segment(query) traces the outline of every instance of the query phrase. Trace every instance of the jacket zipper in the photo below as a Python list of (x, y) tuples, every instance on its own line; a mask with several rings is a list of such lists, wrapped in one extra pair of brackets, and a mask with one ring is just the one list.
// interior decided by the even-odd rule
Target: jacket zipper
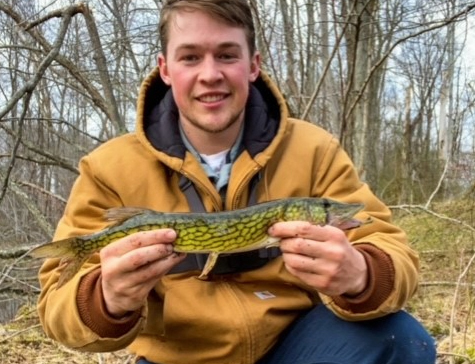
[(195, 178), (191, 175), (186, 172), (182, 170), (180, 173), (187, 178), (194, 184), (202, 190), (205, 191), (206, 195), (211, 199), (214, 211), (218, 211), (222, 210), (220, 207), (219, 202), (214, 197), (212, 191), (209, 190), (201, 181), (201, 180)]
[(250, 182), (255, 175), (259, 172), (260, 168), (257, 166), (247, 173), (247, 175), (241, 181), (236, 190), (236, 192), (231, 204), (231, 210), (233, 210), (239, 208), (239, 202), (242, 195), (243, 191), (246, 186), (249, 186)]
[(229, 294), (229, 295), (233, 300), (235, 302), (241, 313), (239, 316), (242, 322), (244, 322), (242, 333), (246, 340), (241, 344), (244, 344), (240, 347), (244, 347), (243, 354), (243, 360), (240, 364), (253, 364), (255, 355), (253, 351), (254, 343), (254, 336), (252, 330), (252, 325), (245, 325), (250, 322), (250, 318), (247, 310), (245, 306), (241, 304), (241, 301), (235, 291), (233, 286), (227, 280), (222, 280), (223, 287)]

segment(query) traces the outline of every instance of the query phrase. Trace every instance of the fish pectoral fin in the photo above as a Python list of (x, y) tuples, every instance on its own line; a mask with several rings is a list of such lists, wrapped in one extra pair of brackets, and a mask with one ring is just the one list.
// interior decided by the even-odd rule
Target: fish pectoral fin
[(264, 248), (278, 247), (280, 246), (281, 238), (268, 237), (264, 245), (266, 247)]
[(71, 280), (76, 274), (91, 255), (91, 253), (83, 257), (73, 259), (69, 258), (61, 260), (60, 264), (64, 265), (64, 267), (60, 274), (57, 285), (56, 289), (58, 289)]
[(202, 279), (203, 279), (207, 277), (210, 271), (212, 270), (216, 263), (219, 256), (219, 253), (215, 252), (211, 252), (208, 256), (207, 260), (203, 269), (199, 277), (197, 278)]

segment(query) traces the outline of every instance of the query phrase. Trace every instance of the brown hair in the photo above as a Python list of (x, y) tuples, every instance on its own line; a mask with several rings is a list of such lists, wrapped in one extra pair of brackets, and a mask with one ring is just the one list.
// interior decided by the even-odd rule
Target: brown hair
[(216, 18), (220, 19), (227, 25), (243, 28), (245, 32), (251, 57), (255, 52), (256, 48), (255, 43), (255, 31), (250, 7), (247, 0), (167, 0), (162, 7), (159, 26), (160, 34), (160, 41), (162, 52), (166, 57), (167, 48), (169, 37), (169, 26), (174, 12), (185, 10), (191, 11), (196, 10), (204, 12)]

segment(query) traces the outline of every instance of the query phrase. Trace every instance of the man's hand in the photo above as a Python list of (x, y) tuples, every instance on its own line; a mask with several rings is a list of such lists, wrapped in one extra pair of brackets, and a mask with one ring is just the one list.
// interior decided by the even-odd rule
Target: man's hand
[(363, 255), (349, 243), (344, 232), (333, 226), (316, 226), (306, 222), (295, 221), (275, 223), (269, 230), (271, 236), (283, 238), (280, 245), (285, 265), (288, 271), (310, 286), (327, 295), (356, 295), (360, 293), (366, 288), (367, 280), (367, 265)]
[(175, 265), (184, 259), (185, 255), (173, 252), (173, 242), (176, 238), (176, 231), (169, 229), (161, 229), (152, 231), (140, 232), (129, 235), (103, 248), (100, 252), (102, 275), (102, 290), (107, 309), (112, 316), (120, 317), (143, 306), (149, 293), (160, 279)]

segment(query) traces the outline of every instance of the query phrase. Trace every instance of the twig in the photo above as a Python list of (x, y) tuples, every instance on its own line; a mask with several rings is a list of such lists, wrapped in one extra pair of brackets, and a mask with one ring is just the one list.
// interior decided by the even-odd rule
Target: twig
[(449, 18), (436, 23), (434, 25), (409, 35), (394, 42), (384, 55), (372, 66), (357, 95), (345, 116), (345, 120), (349, 118), (354, 109), (362, 97), (366, 88), (370, 81), (374, 73), (385, 63), (387, 59), (392, 53), (397, 46), (409, 40), (431, 31), (436, 30), (448, 25), (471, 12), (471, 11), (475, 9), (475, 5), (471, 4), (461, 11), (455, 14)]
[(57, 56), (62, 45), (70, 23), (72, 15), (72, 9), (75, 9), (70, 7), (69, 12), (65, 11), (63, 15), (63, 20), (59, 32), (59, 34), (47, 56), (43, 59), (38, 68), (38, 72), (34, 76), (32, 80), (28, 82), (21, 88), (12, 96), (4, 109), (0, 111), (0, 119), (2, 119), (17, 103), (25, 94), (30, 94), (36, 87), (42, 78), (47, 69)]
[(417, 209), (421, 210), (440, 219), (449, 221), (453, 223), (461, 225), (473, 232), (475, 232), (475, 227), (472, 226), (460, 220), (443, 215), (435, 212), (422, 205), (417, 205), (403, 204), (401, 205), (393, 205), (388, 207), (391, 209), (403, 209), (401, 210)]
[(4, 250), (0, 250), (0, 259), (6, 259), (21, 258), (27, 254), (31, 248), (32, 247), (17, 247), (19, 248)]
[(3, 178), (3, 184), (2, 189), (0, 195), (0, 205), (3, 200), (7, 192), (11, 173), (12, 173), (15, 163), (19, 147), (21, 143), (23, 133), (23, 126), (24, 118), (26, 115), (31, 97), (32, 96), (31, 92), (27, 92), (26, 96), (20, 120), (19, 120), (17, 137), (16, 138), (12, 151), (10, 155), (10, 159), (7, 170)]
[(40, 289), (36, 286), (32, 285), (28, 283), (24, 280), (20, 280), (6, 273), (2, 273), (2, 276), (6, 277), (4, 278), (8, 278), (14, 283), (24, 286), (28, 287), (24, 289), (23, 289), (18, 288), (14, 289), (9, 288), (14, 291), (28, 292), (32, 292), (39, 293), (40, 291)]
[[(453, 337), (455, 317), (456, 313), (456, 309), (455, 307), (457, 302), (459, 290), (462, 284), (462, 281), (468, 272), (472, 265), (475, 260), (475, 255), (474, 253), (463, 271), (459, 276), (457, 282), (453, 298), (450, 320), (449, 346), (449, 349), (452, 350), (453, 346)], [(451, 362), (453, 362), (453, 358), (452, 357)]]
[(18, 257), (11, 265), (7, 267), (6, 271), (2, 272), (2, 276), (0, 278), (0, 287), (7, 276), (8, 277), (9, 272), (11, 271), (16, 264), (27, 256), (30, 250), (29, 248), (28, 250)]
[(437, 353), (438, 355), (447, 356), (463, 358), (463, 359), (468, 361), (467, 364), (469, 364), (473, 363), (473, 362), (469, 356), (464, 355), (456, 353), (451, 352), (447, 352), (439, 351)]
[(11, 335), (8, 336), (0, 340), (0, 343), (3, 343), (11, 339), (16, 336), (20, 335), (30, 330), (36, 329), (41, 327), (41, 324), (38, 324), (34, 325), (19, 331), (17, 331)]
[(37, 205), (31, 199), (17, 184), (12, 181), (10, 184), (10, 187), (12, 191), (26, 207), (30, 212), (38, 224), (41, 228), (48, 236), (52, 236), (54, 232), (54, 228), (51, 223), (47, 221), (46, 217), (44, 215), (39, 209)]
[(49, 191), (35, 184), (33, 184), (29, 182), (21, 181), (17, 181), (16, 183), (20, 186), (24, 186), (29, 187), (49, 197), (51, 197), (65, 204), (67, 203), (67, 200), (61, 196), (60, 196)]
[[(349, 22), (345, 22), (340, 34), (337, 37), (336, 42), (333, 48), (332, 52), (330, 56), (327, 60), (322, 72), (322, 74), (305, 108), (305, 109), (299, 119), (306, 119), (318, 95), (326, 77), (335, 56), (338, 50), (338, 48), (344, 37), (346, 30), (349, 25)], [(352, 10), (354, 10), (355, 4), (354, 6)]]
[(419, 287), (425, 287), (444, 286), (455, 286), (459, 285), (461, 287), (467, 287), (474, 288), (475, 290), (475, 284), (465, 283), (454, 282), (448, 281), (432, 281), (428, 282), (421, 282), (419, 283)]
[(64, 16), (65, 12), (69, 12), (71, 17), (72, 16), (73, 16), (84, 11), (84, 7), (87, 6), (83, 3), (80, 3), (67, 8), (58, 9), (49, 13), (42, 17), (34, 21), (33, 21), (26, 25), (24, 29), (27, 31), (53, 18), (60, 18)]
[(94, 58), (101, 82), (108, 111), (108, 115), (112, 123), (117, 129), (118, 132), (122, 134), (127, 132), (126, 126), (120, 115), (115, 97), (113, 88), (110, 76), (107, 70), (108, 66), (106, 57), (101, 44), (101, 39), (93, 15), (88, 6), (85, 3), (83, 13), (90, 39), (93, 45), (94, 54), (95, 54)]
[(444, 169), (439, 179), (438, 183), (436, 187), (430, 196), (425, 205), (425, 208), (428, 208), (430, 205), (433, 199), (437, 193), (440, 189), (447, 173), (450, 162), (450, 159), (447, 159), (445, 164)]

